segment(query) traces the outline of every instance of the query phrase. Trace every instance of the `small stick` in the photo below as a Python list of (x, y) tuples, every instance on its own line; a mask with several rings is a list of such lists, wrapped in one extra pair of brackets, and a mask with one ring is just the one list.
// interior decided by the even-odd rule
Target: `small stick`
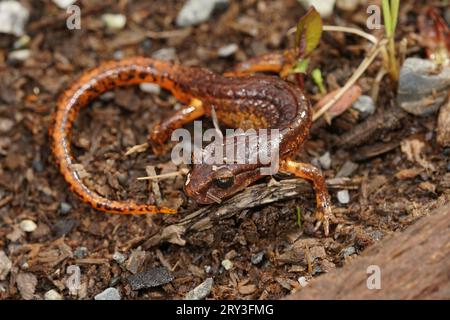
[(142, 177), (138, 177), (137, 180), (156, 180), (172, 178), (173, 177), (186, 175), (189, 171), (188, 169), (184, 168), (178, 171), (172, 172), (167, 173), (158, 175)]
[[(324, 25), (322, 29), (325, 31), (332, 32), (341, 32), (353, 34), (360, 36), (366, 39), (375, 45), (379, 42), (377, 38), (374, 36), (359, 29), (351, 27), (338, 26), (328, 25)], [(288, 35), (292, 34), (296, 31), (296, 27), (292, 27), (294, 28), (289, 29), (287, 33)]]
[(148, 148), (148, 143), (143, 143), (145, 144), (141, 144), (133, 146), (128, 149), (124, 155), (127, 156), (128, 156), (135, 153), (140, 153), (145, 152)]

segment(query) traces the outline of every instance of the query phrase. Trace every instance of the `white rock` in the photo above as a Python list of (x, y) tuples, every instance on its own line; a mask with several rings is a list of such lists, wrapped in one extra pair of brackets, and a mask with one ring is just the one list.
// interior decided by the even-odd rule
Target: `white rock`
[(221, 57), (228, 57), (234, 54), (238, 49), (238, 45), (234, 43), (227, 45), (222, 47), (218, 49), (218, 56)]
[(184, 299), (185, 300), (201, 300), (208, 296), (211, 291), (213, 284), (213, 278), (207, 278), (205, 281), (195, 288), (187, 293)]
[(303, 277), (299, 277), (298, 280), (299, 283), (301, 287), (306, 287), (308, 284), (308, 279), (307, 281), (306, 277), (302, 276)]
[(119, 292), (116, 288), (108, 288), (102, 292), (98, 294), (93, 298), (96, 300), (121, 300), (121, 296)]
[(124, 28), (126, 24), (127, 20), (125, 15), (119, 14), (112, 14), (108, 13), (102, 15), (102, 20), (106, 27), (111, 30), (120, 30)]
[(176, 60), (177, 57), (175, 48), (162, 48), (152, 53), (152, 58), (158, 59), (160, 60), (171, 61)]
[(4, 251), (0, 251), (0, 281), (5, 280), (10, 271), (12, 267), (12, 263)]
[(310, 6), (314, 6), (317, 11), (318, 11), (322, 18), (328, 18), (333, 12), (334, 7), (336, 0), (298, 0), (303, 6), (307, 10)]
[(116, 251), (113, 255), (112, 257), (114, 261), (115, 261), (120, 264), (121, 264), (126, 261), (126, 257), (125, 255), (121, 253)]
[(337, 196), (338, 200), (341, 204), (348, 204), (350, 202), (350, 198), (349, 191), (347, 190), (341, 190), (337, 192)]
[(358, 6), (360, 2), (360, 0), (337, 0), (336, 2), (336, 6), (340, 9), (346, 11), (354, 11)]
[(211, 16), (215, 8), (219, 6), (224, 6), (228, 5), (229, 0), (187, 0), (177, 16), (176, 21), (177, 26), (182, 27), (186, 27), (196, 25), (208, 20)]
[(6, 1), (0, 1), (0, 33), (12, 34), (16, 36), (20, 36), (24, 34), (24, 27), (28, 20), (29, 16), (29, 12), (27, 8), (17, 1), (8, 0)]
[(20, 222), (19, 227), (20, 227), (22, 231), (27, 232), (29, 233), (34, 231), (35, 229), (36, 231), (37, 226), (35, 222), (31, 220), (27, 219)]
[(232, 260), (231, 262), (229, 259), (224, 259), (221, 263), (222, 265), (225, 269), (225, 270), (229, 271), (227, 270), (230, 270), (233, 266)]
[(5, 133), (11, 130), (14, 126), (14, 121), (8, 118), (0, 118), (0, 132)]
[(15, 50), (10, 52), (8, 56), (8, 60), (11, 61), (24, 61), (28, 59), (31, 55), (31, 51), (27, 49), (21, 49), (19, 50)]
[(62, 295), (57, 292), (56, 290), (52, 289), (48, 291), (44, 294), (44, 299), (47, 300), (63, 300), (63, 299)]
[(329, 152), (328, 151), (324, 153), (319, 159), (320, 164), (322, 168), (326, 170), (330, 169), (331, 165), (331, 156)]
[(74, 4), (77, 0), (52, 0), (59, 8), (63, 9), (67, 9), (70, 5)]
[(139, 86), (140, 90), (144, 92), (158, 95), (161, 91), (161, 90), (160, 86), (154, 83), (141, 83)]

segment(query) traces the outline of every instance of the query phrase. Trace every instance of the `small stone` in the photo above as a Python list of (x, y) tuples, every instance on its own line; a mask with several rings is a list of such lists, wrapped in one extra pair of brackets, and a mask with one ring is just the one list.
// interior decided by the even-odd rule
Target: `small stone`
[(29, 16), (29, 12), (27, 8), (17, 1), (7, 0), (9, 1), (0, 1), (0, 33), (12, 34), (16, 36), (22, 36), (24, 33), (24, 27), (28, 20)]
[(314, 6), (317, 11), (318, 11), (322, 18), (326, 18), (330, 17), (333, 12), (334, 7), (336, 0), (298, 0), (303, 6), (306, 10), (309, 9), (310, 6)]
[(381, 240), (384, 236), (384, 233), (382, 231), (376, 230), (371, 232), (370, 231), (369, 235), (371, 238), (377, 241)]
[(77, 0), (52, 0), (59, 8), (63, 9), (67, 9), (70, 5), (74, 4)]
[(298, 281), (301, 287), (306, 287), (308, 285), (308, 281), (307, 281), (306, 277), (302, 276), (303, 277), (300, 277), (299, 276)]
[(158, 95), (160, 94), (161, 90), (160, 86), (156, 84), (152, 83), (141, 83), (139, 86), (140, 90), (144, 92), (153, 94)]
[(125, 16), (121, 14), (115, 14), (107, 13), (102, 15), (102, 20), (104, 24), (109, 30), (113, 30), (115, 31), (123, 29), (125, 26), (127, 21), (126, 16)]
[(77, 247), (74, 252), (74, 256), (79, 259), (82, 259), (86, 257), (88, 253), (88, 249), (86, 247), (80, 246), (82, 247)]
[(15, 50), (10, 52), (8, 56), (8, 61), (11, 62), (22, 62), (28, 59), (31, 55), (31, 51), (28, 49), (21, 49), (19, 50)]
[(331, 165), (331, 156), (329, 152), (327, 151), (319, 158), (319, 162), (322, 168), (326, 170), (330, 169)]
[(169, 61), (173, 61), (177, 59), (176, 51), (175, 48), (162, 48), (158, 50), (154, 52), (153, 51), (152, 58), (160, 60)]
[(63, 299), (62, 295), (57, 292), (56, 290), (52, 289), (48, 291), (44, 294), (44, 299), (47, 300), (63, 300)]
[(4, 251), (0, 251), (0, 281), (1, 281), (5, 280), (10, 271), (12, 267), (12, 263), (11, 261), (5, 253)]
[(264, 257), (264, 251), (262, 251), (257, 253), (253, 255), (252, 254), (251, 260), (252, 264), (256, 265), (262, 262), (262, 261)]
[(77, 221), (73, 219), (62, 219), (60, 220), (59, 220), (54, 224), (53, 229), (54, 232), (57, 237), (60, 237), (67, 234), (71, 232), (73, 228), (77, 225)]
[(143, 251), (140, 247), (135, 250), (133, 250), (126, 264), (126, 269), (132, 273), (135, 274), (140, 270), (144, 263), (145, 261), (146, 253), (147, 252)]
[(192, 290), (188, 292), (184, 298), (184, 300), (201, 300), (208, 296), (210, 294), (213, 284), (213, 278), (208, 278), (202, 283), (196, 287)]
[(407, 58), (403, 64), (400, 71), (400, 77), (398, 86), (397, 101), (398, 105), (406, 111), (415, 115), (428, 115), (437, 111), (446, 99), (450, 86), (450, 65), (440, 68), (430, 60), (417, 58)]
[(113, 260), (120, 264), (124, 263), (126, 259), (126, 256), (125, 255), (121, 253), (116, 251), (116, 253), (115, 251), (112, 257)]
[(350, 202), (350, 198), (349, 191), (347, 190), (341, 190), (337, 192), (337, 196), (338, 200), (341, 204), (348, 204)]
[(222, 9), (228, 6), (229, 0), (187, 0), (186, 2), (178, 14), (176, 18), (176, 25), (179, 27), (187, 27), (199, 24), (206, 21), (210, 18), (212, 14), (215, 9)]
[(221, 263), (221, 264), (224, 268), (224, 269), (228, 271), (229, 270), (233, 267), (233, 262), (228, 259), (224, 259)]
[(360, 95), (353, 105), (353, 108), (359, 111), (360, 112), (362, 117), (364, 118), (374, 113), (375, 111), (375, 104), (373, 100), (370, 96), (364, 95)]
[(72, 208), (70, 204), (66, 202), (61, 202), (60, 205), (60, 213), (64, 215), (69, 213), (70, 212)]
[(119, 291), (115, 288), (109, 287), (111, 288), (108, 288), (102, 292), (98, 294), (93, 298), (96, 300), (121, 300), (121, 296)]
[(20, 222), (19, 227), (20, 227), (22, 231), (30, 233), (36, 230), (37, 226), (35, 222), (31, 220), (27, 219)]
[(349, 177), (357, 170), (358, 166), (359, 165), (349, 160), (347, 160), (336, 175), (336, 178)]
[(0, 132), (5, 133), (9, 132), (14, 126), (14, 121), (8, 118), (0, 118)]
[(40, 173), (44, 171), (44, 166), (42, 162), (39, 158), (32, 160), (32, 166), (35, 171)]
[(340, 253), (340, 254), (342, 257), (346, 257), (352, 255), (356, 253), (356, 251), (355, 247), (351, 246), (344, 248)]
[(35, 275), (30, 273), (19, 273), (16, 280), (17, 286), (21, 295), (24, 300), (29, 300), (33, 299), (37, 283), (37, 279)]
[(228, 57), (232, 55), (237, 52), (238, 48), (239, 48), (238, 45), (233, 43), (222, 47), (218, 49), (218, 56), (224, 58)]
[(132, 290), (139, 290), (145, 288), (150, 288), (160, 286), (168, 283), (172, 281), (173, 277), (171, 273), (164, 267), (156, 267), (158, 268), (153, 268), (146, 271), (135, 274), (128, 277), (127, 280), (131, 286)]

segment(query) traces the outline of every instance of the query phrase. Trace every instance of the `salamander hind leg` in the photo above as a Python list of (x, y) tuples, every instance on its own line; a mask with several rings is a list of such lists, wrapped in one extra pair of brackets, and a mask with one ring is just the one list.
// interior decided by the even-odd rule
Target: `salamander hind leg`
[(332, 218), (331, 201), (324, 178), (319, 169), (309, 164), (296, 162), (291, 160), (285, 160), (280, 163), (280, 170), (286, 172), (291, 173), (298, 177), (308, 180), (312, 183), (316, 196), (317, 209), (316, 210), (316, 220), (317, 218), (316, 230), (323, 224), (325, 236), (328, 236), (329, 232), (329, 223)]
[(180, 128), (184, 125), (193, 121), (203, 116), (205, 113), (202, 102), (197, 99), (193, 99), (189, 105), (185, 107), (178, 111), (170, 117), (161, 121), (157, 126), (153, 129), (148, 138), (148, 143), (152, 149), (152, 152), (156, 155), (161, 155), (167, 152), (167, 148), (165, 144), (170, 138), (173, 131)]

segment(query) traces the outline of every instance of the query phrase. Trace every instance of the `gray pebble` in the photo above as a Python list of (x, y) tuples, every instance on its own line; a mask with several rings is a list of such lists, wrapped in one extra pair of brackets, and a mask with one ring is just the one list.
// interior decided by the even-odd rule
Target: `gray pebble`
[(328, 151), (324, 153), (319, 159), (320, 164), (322, 168), (326, 170), (330, 169), (331, 165), (331, 156), (329, 152)]
[(82, 246), (81, 247), (77, 247), (74, 252), (74, 256), (79, 259), (82, 259), (86, 257), (88, 253), (88, 249), (86, 247)]
[(184, 298), (184, 300), (201, 300), (208, 296), (210, 294), (213, 284), (213, 278), (207, 278), (205, 281), (198, 286), (192, 290), (188, 292)]
[(359, 165), (349, 160), (347, 160), (336, 175), (336, 178), (347, 177), (349, 177), (357, 170), (358, 166)]
[(375, 105), (373, 99), (369, 96), (365, 95), (361, 95), (355, 102), (352, 107), (362, 113), (362, 117), (366, 117), (369, 115), (373, 114), (375, 111)]
[(348, 204), (350, 202), (350, 198), (349, 191), (347, 190), (341, 190), (337, 192), (337, 196), (338, 200), (341, 204)]
[(233, 43), (222, 47), (218, 49), (218, 56), (224, 58), (228, 57), (232, 55), (237, 52), (238, 48), (238, 45)]
[(251, 260), (252, 264), (256, 265), (262, 262), (262, 261), (264, 257), (264, 251), (262, 251), (257, 253), (253, 255), (252, 254)]
[(72, 208), (70, 204), (66, 202), (61, 202), (60, 205), (60, 210), (61, 214), (66, 215), (64, 214), (68, 214), (71, 210)]
[(112, 287), (108, 288), (102, 292), (98, 294), (93, 298), (96, 300), (121, 300), (121, 296), (119, 291), (115, 288), (110, 288)]
[(44, 166), (41, 160), (37, 158), (32, 161), (32, 165), (33, 169), (37, 172), (43, 172), (44, 170)]
[(348, 247), (343, 249), (340, 253), (340, 254), (342, 257), (346, 257), (356, 253), (356, 251), (355, 247), (351, 246)]
[(179, 27), (187, 27), (199, 24), (206, 21), (210, 18), (212, 14), (215, 9), (222, 9), (228, 6), (229, 0), (187, 0), (182, 8), (178, 14), (176, 18), (176, 25)]
[(121, 253), (116, 251), (113, 255), (112, 258), (115, 261), (120, 264), (124, 263), (126, 259), (126, 256), (125, 255)]
[[(446, 66), (441, 71), (437, 73), (438, 68), (431, 60), (415, 58), (408, 58), (403, 64), (400, 74), (397, 97), (397, 101), (400, 107), (406, 111), (415, 115), (428, 115), (438, 110), (445, 100), (447, 96), (450, 86), (450, 67)], [(434, 102), (430, 104), (430, 99)]]

